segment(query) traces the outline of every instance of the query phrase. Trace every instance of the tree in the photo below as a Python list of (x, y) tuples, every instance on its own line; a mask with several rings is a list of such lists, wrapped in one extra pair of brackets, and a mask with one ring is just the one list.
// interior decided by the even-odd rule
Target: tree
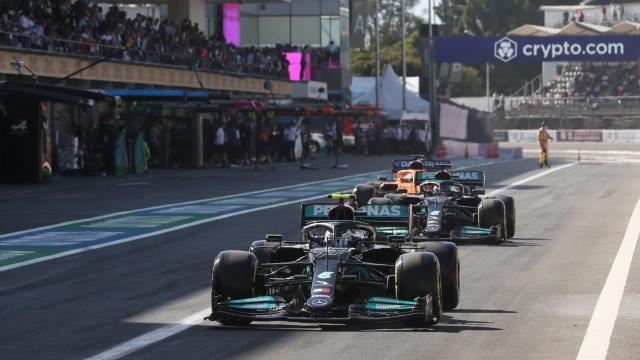
[[(366, 48), (353, 50), (352, 59), (352, 71), (355, 76), (375, 76), (375, 49), (372, 45)], [(419, 33), (416, 30), (407, 37), (406, 59), (407, 65), (407, 76), (419, 76), (421, 69), (421, 61), (418, 44), (419, 40)], [(384, 71), (388, 64), (391, 64), (395, 72), (401, 74), (402, 64), (401, 44), (398, 42), (390, 46), (381, 47), (380, 56), (381, 66), (381, 70)]]
[[(440, 5), (436, 8), (436, 12), (445, 24), (446, 35), (484, 35), (489, 36), (494, 35), (498, 36), (507, 34), (511, 30), (525, 24), (543, 24), (542, 12), (538, 9), (543, 5), (564, 5), (579, 4), (580, 0), (460, 0), (442, 0)], [(509, 94), (522, 86), (526, 81), (531, 79), (540, 73), (540, 64), (508, 63), (510, 64), (496, 64), (491, 71), (491, 87), (492, 91), (505, 94)], [(484, 66), (480, 66), (477, 73), (482, 76), (485, 82)], [(501, 16), (496, 14), (508, 14)]]

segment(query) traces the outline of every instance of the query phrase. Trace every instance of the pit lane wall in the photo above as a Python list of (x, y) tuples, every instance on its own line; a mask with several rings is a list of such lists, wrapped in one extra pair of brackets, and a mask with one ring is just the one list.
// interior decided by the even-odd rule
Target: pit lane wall
[[(200, 84), (193, 71), (180, 67), (154, 64), (112, 61), (105, 61), (72, 77), (71, 79), (99, 81), (110, 83), (123, 83), (145, 85), (200, 89)], [(61, 78), (87, 66), (101, 58), (69, 55), (62, 56), (47, 54), (38, 51), (0, 50), (0, 73), (10, 75), (24, 75), (25, 71), (19, 72), (10, 63), (19, 58), (37, 74), (42, 77)], [(270, 94), (269, 90), (264, 88), (263, 84), (265, 79), (245, 74), (239, 75), (217, 72), (198, 71), (198, 75), (205, 89)], [(273, 94), (290, 96), (292, 92), (292, 83), (284, 80), (271, 80)]]
[[(564, 129), (550, 129), (549, 131), (556, 141), (561, 142), (594, 142), (614, 144), (640, 144), (640, 130), (621, 130), (593, 129), (584, 130)], [(494, 135), (495, 141), (499, 142), (520, 143), (538, 143), (537, 130), (495, 130)]]

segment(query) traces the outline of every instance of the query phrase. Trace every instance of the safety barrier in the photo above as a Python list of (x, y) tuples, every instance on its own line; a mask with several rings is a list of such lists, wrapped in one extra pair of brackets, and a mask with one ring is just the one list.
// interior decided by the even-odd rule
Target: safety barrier
[[(640, 144), (640, 130), (630, 130), (582, 129), (579, 130), (565, 129), (559, 130), (549, 130), (550, 134), (554, 137), (556, 141), (563, 142), (600, 142), (613, 144), (625, 143)], [(538, 143), (537, 130), (496, 130), (495, 134), (495, 138), (502, 142), (519, 143)]]

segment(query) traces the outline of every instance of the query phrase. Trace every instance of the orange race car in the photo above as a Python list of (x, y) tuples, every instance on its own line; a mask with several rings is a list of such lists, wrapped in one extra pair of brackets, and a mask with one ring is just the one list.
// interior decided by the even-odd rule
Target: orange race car
[(425, 161), (423, 157), (415, 154), (411, 159), (392, 160), (392, 165), (393, 179), (381, 177), (376, 181), (356, 186), (354, 192), (357, 204), (366, 204), (372, 197), (381, 197), (385, 195), (394, 193), (410, 195), (416, 195), (421, 192), (419, 185), (425, 180), (417, 174), (428, 172), (445, 171), (450, 172), (452, 169), (452, 164), (450, 160), (429, 161)]

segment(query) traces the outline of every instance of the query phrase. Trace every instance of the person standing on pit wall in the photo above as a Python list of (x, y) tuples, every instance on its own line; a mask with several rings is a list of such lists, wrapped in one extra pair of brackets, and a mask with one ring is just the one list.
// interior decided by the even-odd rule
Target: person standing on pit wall
[(549, 168), (548, 159), (548, 144), (549, 140), (553, 140), (546, 127), (546, 123), (543, 121), (540, 128), (538, 130), (538, 138), (541, 149), (541, 152), (539, 162), (539, 167), (541, 168), (545, 167)]

